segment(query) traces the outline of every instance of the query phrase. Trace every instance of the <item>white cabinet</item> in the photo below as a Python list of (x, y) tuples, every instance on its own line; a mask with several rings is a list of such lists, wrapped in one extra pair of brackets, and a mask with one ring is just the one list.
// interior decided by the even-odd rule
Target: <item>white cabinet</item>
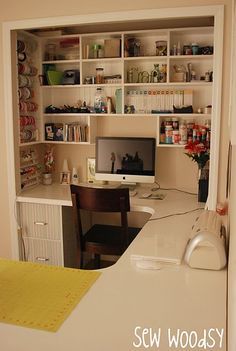
[(20, 243), (21, 251), (21, 259), (29, 261), (52, 265), (76, 267), (76, 254), (77, 246), (72, 223), (71, 208), (65, 206), (33, 203), (29, 203), (19, 202), (19, 214), (22, 231)]

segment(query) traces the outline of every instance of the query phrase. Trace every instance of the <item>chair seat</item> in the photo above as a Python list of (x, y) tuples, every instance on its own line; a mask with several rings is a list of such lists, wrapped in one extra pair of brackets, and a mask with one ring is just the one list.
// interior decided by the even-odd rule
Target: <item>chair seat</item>
[[(89, 251), (100, 254), (101, 253), (105, 254), (120, 255), (124, 252), (123, 240), (121, 228), (120, 226), (109, 225), (95, 224), (87, 232), (84, 237), (84, 247), (85, 251)], [(128, 246), (137, 235), (141, 228), (128, 227)]]

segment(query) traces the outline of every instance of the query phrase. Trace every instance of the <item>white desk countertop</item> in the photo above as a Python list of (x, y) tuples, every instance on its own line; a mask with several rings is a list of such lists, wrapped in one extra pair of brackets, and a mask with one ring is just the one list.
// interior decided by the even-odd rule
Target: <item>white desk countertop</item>
[[(226, 350), (226, 270), (218, 271), (196, 270), (190, 268), (183, 263), (179, 265), (173, 264), (161, 264), (161, 270), (149, 270), (139, 269), (135, 266), (135, 262), (130, 259), (131, 255), (155, 255), (163, 252), (172, 255), (181, 256), (193, 223), (200, 211), (193, 212), (185, 215), (174, 216), (159, 220), (157, 218), (174, 213), (188, 211), (199, 207), (195, 196), (173, 191), (162, 191), (168, 195), (164, 200), (139, 199), (139, 193), (131, 199), (132, 209), (150, 212), (152, 220), (147, 222), (137, 237), (116, 264), (104, 270), (100, 277), (56, 333), (52, 333), (0, 323), (0, 331), (1, 349), (5, 351), (66, 351), (108, 351), (155, 350), (166, 351), (174, 349), (183, 350)], [(42, 186), (45, 192), (43, 196), (40, 188), (25, 191), (16, 201), (20, 201), (58, 204), (66, 206), (71, 206), (69, 189), (66, 187), (54, 185), (50, 187)], [(178, 329), (180, 334), (182, 343), (175, 347), (169, 342), (168, 333), (176, 335)], [(160, 343), (154, 342), (151, 348), (153, 333), (160, 334)], [(220, 345), (222, 329), (224, 329), (223, 344)], [(189, 337), (189, 343), (185, 343)]]

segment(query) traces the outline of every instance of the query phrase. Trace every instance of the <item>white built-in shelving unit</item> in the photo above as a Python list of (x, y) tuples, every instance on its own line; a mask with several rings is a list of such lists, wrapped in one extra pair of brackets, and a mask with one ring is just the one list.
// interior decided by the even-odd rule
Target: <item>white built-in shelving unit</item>
[[(147, 125), (152, 136), (156, 136), (157, 147), (175, 150), (183, 145), (160, 144), (160, 128), (162, 121), (176, 116), (180, 120), (203, 122), (211, 119), (211, 156), (208, 207), (214, 210), (217, 199), (219, 147), (220, 133), (223, 33), (223, 6), (198, 6), (200, 7), (157, 9), (104, 14), (85, 15), (7, 22), (3, 24), (5, 110), (7, 147), (8, 153), (9, 201), (11, 214), (15, 211), (15, 199), (21, 192), (22, 183), (21, 170), (28, 167), (21, 158), (21, 154), (29, 151), (29, 166), (39, 165), (43, 163), (43, 157), (47, 144), (62, 145), (66, 153), (66, 145), (74, 145), (79, 148), (94, 144), (96, 136), (101, 130), (104, 122), (120, 119), (125, 130), (127, 122), (133, 121), (135, 127), (136, 121), (154, 119), (156, 128), (152, 129), (153, 123)], [(28, 133), (22, 134), (22, 126), (19, 122), (23, 112), (19, 110), (19, 83), (17, 55), (17, 43), (19, 39), (31, 43), (32, 55), (28, 52), (30, 64), (37, 68), (37, 73), (33, 78), (34, 100), (38, 109), (31, 114), (35, 121), (35, 130), (34, 137), (30, 138)], [(46, 113), (45, 108), (50, 105), (59, 106), (67, 105), (74, 106), (79, 101), (86, 101), (87, 106), (93, 106), (96, 89), (101, 86), (105, 95), (111, 97), (114, 107), (112, 113)], [(80, 124), (86, 126), (86, 139), (82, 141), (45, 140), (45, 124)], [(172, 91), (177, 92), (187, 91), (194, 113), (173, 113), (164, 107), (154, 98), (163, 91), (165, 96)], [(75, 84), (57, 84), (45, 85), (42, 76), (46, 65), (52, 65), (57, 71), (80, 70), (80, 80)], [(105, 40), (120, 41), (120, 51), (116, 57), (102, 57), (94, 58), (92, 48), (94, 44), (105, 46)], [(51, 58), (45, 56), (46, 44), (54, 42), (58, 48), (63, 40), (71, 40), (77, 37), (77, 45), (71, 48), (62, 47), (61, 57)], [(200, 47), (213, 46), (214, 54), (196, 55), (183, 55), (183, 45), (197, 43)], [(104, 68), (104, 76), (116, 76), (117, 80), (104, 84), (85, 84), (86, 77), (95, 76), (98, 67)], [(19, 223), (12, 221), (11, 226), (13, 257), (17, 258), (21, 256), (18, 233)], [(190, 81), (176, 79), (175, 68), (186, 68), (190, 62), (197, 78)], [(134, 38), (140, 42), (140, 50), (137, 56), (131, 56), (127, 50), (126, 43)], [(154, 63), (166, 72), (165, 78), (158, 82), (150, 80), (151, 73), (154, 69)], [(156, 41), (167, 41), (167, 50), (163, 57), (156, 54)], [(44, 37), (41, 33), (51, 28), (62, 32), (58, 36)], [(202, 80), (208, 71), (213, 72), (213, 81)], [(173, 53), (174, 45), (178, 45), (181, 50), (180, 56)], [(116, 111), (118, 103), (116, 92), (119, 88), (120, 95), (120, 110)], [(126, 113), (128, 104), (134, 105), (133, 113)], [(211, 113), (202, 113), (207, 105), (212, 105)], [(175, 104), (180, 105), (187, 102), (174, 100)], [(171, 110), (173, 101), (170, 100), (167, 105)], [(133, 70), (132, 82), (129, 74)], [(90, 33), (93, 25), (95, 33)], [(139, 72), (148, 72), (148, 76)]]

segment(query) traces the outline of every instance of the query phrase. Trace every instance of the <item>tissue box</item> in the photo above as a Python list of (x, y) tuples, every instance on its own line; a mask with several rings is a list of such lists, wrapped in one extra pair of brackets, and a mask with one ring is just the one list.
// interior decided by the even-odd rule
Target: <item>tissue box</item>
[(107, 58), (120, 57), (120, 48), (121, 44), (120, 39), (106, 39), (104, 42), (104, 56)]

